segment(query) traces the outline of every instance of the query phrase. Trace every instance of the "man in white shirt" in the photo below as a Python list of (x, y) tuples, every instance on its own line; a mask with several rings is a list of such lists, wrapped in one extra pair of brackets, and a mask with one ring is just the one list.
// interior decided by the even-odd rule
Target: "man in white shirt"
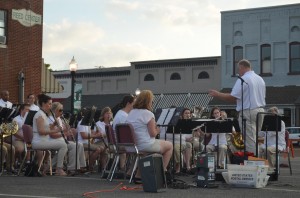
[(3, 90), (1, 93), (0, 106), (1, 107), (12, 109), (12, 103), (8, 101), (9, 99), (9, 92), (7, 90)]
[[(218, 91), (214, 90), (210, 90), (209, 93), (212, 96), (229, 102), (236, 103), (237, 105), (236, 109), (239, 113), (239, 123), (240, 127), (245, 134), (244, 135), (246, 141), (245, 145), (248, 152), (256, 152), (256, 120), (258, 112), (264, 112), (263, 106), (265, 106), (266, 86), (264, 80), (252, 70), (251, 64), (248, 60), (242, 59), (238, 64), (239, 74), (239, 78), (236, 82), (233, 88), (231, 93), (222, 93)], [(260, 131), (262, 124), (262, 116), (259, 116), (258, 121), (258, 131)], [(243, 119), (246, 127), (246, 131), (243, 131)]]

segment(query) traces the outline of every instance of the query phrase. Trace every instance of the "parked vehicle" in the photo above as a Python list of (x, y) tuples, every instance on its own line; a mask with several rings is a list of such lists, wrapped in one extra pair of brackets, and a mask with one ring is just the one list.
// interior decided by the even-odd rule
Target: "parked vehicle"
[(286, 130), (290, 131), (289, 132), (289, 137), (290, 139), (294, 139), (298, 141), (293, 141), (293, 144), (299, 144), (300, 146), (300, 127), (286, 127)]

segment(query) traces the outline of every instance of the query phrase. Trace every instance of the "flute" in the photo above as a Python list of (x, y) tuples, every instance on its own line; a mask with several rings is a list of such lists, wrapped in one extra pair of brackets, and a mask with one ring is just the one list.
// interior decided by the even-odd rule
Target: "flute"
[(61, 134), (66, 144), (69, 144), (68, 140), (66, 139), (62, 129), (59, 125), (59, 124), (55, 116), (55, 115), (51, 109), (50, 108), (50, 112), (53, 117), (54, 121), (54, 122), (57, 126), (58, 127), (59, 127)]

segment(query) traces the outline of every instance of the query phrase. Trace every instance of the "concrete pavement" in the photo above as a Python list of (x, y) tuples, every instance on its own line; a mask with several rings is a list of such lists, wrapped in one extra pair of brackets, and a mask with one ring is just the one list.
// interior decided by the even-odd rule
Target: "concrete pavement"
[[(85, 197), (120, 197), (124, 198), (129, 197), (196, 197), (200, 196), (217, 198), (236, 197), (240, 198), (243, 197), (278, 197), (282, 198), (287, 197), (300, 197), (300, 158), (299, 153), (300, 149), (296, 147), (296, 157), (292, 159), (292, 163), (293, 175), (291, 176), (288, 168), (280, 168), (279, 181), (269, 181), (267, 187), (260, 189), (234, 188), (222, 182), (215, 182), (217, 188), (200, 188), (192, 187), (188, 189), (173, 189), (169, 188), (164, 191), (166, 192), (154, 193), (147, 193), (143, 191), (141, 186), (130, 184), (129, 185), (127, 180), (115, 180), (111, 183), (105, 179), (101, 179), (99, 174), (84, 175), (73, 177), (45, 176), (47, 177), (32, 177), (16, 176), (2, 175), (0, 178), (0, 197), (13, 197), (56, 198), (71, 198), (82, 197), (83, 193), (96, 192)], [(184, 179), (190, 181), (189, 185), (194, 185), (193, 180), (193, 176), (189, 176)], [(287, 160), (283, 158), (281, 162), (285, 162)]]

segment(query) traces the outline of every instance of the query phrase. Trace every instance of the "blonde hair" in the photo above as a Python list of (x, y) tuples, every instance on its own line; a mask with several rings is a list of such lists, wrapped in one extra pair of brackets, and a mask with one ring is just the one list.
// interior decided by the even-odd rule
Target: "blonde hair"
[(274, 106), (275, 107), (270, 107), (268, 110), (269, 114), (270, 113), (278, 114), (279, 113), (279, 109), (278, 108)]
[(64, 106), (59, 102), (53, 102), (51, 108), (51, 109), (54, 113), (58, 108), (62, 108)]
[[(104, 120), (104, 115), (108, 112), (112, 113), (112, 109), (111, 111), (110, 107), (106, 107), (102, 109), (101, 114), (99, 120), (103, 122)], [(112, 119), (111, 117), (111, 119), (110, 122)]]
[(148, 90), (143, 90), (137, 97), (134, 105), (133, 108), (138, 109), (146, 109), (150, 111), (152, 111), (152, 102), (154, 97), (152, 91)]

